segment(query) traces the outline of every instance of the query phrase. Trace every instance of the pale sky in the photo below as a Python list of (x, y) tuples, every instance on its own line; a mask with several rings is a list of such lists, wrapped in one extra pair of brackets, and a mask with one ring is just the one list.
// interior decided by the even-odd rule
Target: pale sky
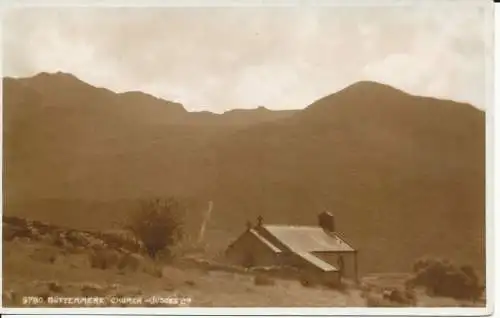
[(486, 107), (486, 58), (492, 51), (490, 37), (492, 26), (485, 22), (488, 13), (480, 0), (476, 6), (441, 8), (437, 6), (389, 7), (342, 6), (318, 7), (309, 6), (280, 8), (259, 7), (207, 8), (102, 8), (92, 7), (11, 9), (3, 14), (3, 76), (25, 77), (44, 71), (49, 72), (61, 71), (71, 73), (91, 84), (117, 91), (140, 90), (168, 100), (180, 102), (190, 111), (207, 110), (218, 113), (231, 109), (264, 106), (270, 109), (288, 109), (303, 108), (318, 99), (360, 80), (374, 80), (391, 85), (411, 93), (468, 102), (482, 109)]

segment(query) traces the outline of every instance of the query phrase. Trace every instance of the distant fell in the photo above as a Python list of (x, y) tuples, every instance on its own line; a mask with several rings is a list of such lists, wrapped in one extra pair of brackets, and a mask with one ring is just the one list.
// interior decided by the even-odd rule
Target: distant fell
[(227, 134), (242, 127), (266, 121), (273, 121), (287, 116), (287, 112), (259, 111), (234, 112), (230, 114), (196, 113), (187, 112), (181, 104), (161, 99), (145, 93), (136, 91), (117, 93), (107, 89), (95, 87), (70, 74), (59, 72), (55, 73), (41, 73), (29, 78), (3, 78), (4, 140), (5, 192), (7, 199), (47, 197), (105, 199), (168, 193), (188, 193), (200, 191), (204, 186), (205, 175), (211, 167), (213, 153), (211, 145), (216, 140), (215, 135)]
[[(182, 105), (139, 92), (117, 93), (90, 85), (69, 74), (43, 74), (27, 79), (4, 78), (4, 213), (26, 213), (29, 218), (37, 215), (36, 206), (44, 206), (43, 216), (52, 220), (70, 218), (91, 224), (96, 218), (88, 218), (85, 209), (104, 211), (118, 205), (113, 214), (100, 213), (99, 226), (105, 226), (128, 202), (115, 205), (108, 202), (166, 194), (193, 198), (202, 203), (214, 201), (214, 211), (206, 235), (214, 248), (222, 248), (245, 228), (245, 221), (262, 215), (266, 223), (314, 225), (317, 212), (328, 209), (335, 215), (338, 231), (349, 243), (360, 250), (360, 272), (407, 271), (416, 258), (427, 255), (446, 257), (484, 269), (485, 255), (485, 113), (465, 103), (412, 95), (383, 84), (362, 81), (319, 99), (303, 110), (278, 112), (262, 108), (231, 111), (220, 115), (207, 112), (187, 112)], [(102, 204), (102, 210), (82, 201)], [(73, 203), (81, 208), (70, 208)]]
[(338, 221), (338, 228), (350, 242), (361, 250), (362, 270), (374, 271), (403, 270), (409, 268), (413, 259), (427, 254), (453, 258), (472, 263), (484, 269), (485, 183), (485, 113), (467, 104), (412, 95), (386, 85), (370, 82), (360, 82), (318, 100), (293, 116), (280, 121), (253, 126), (229, 136), (217, 151), (218, 175), (216, 197), (228, 211), (240, 211), (226, 218), (228, 224), (240, 224), (239, 230), (244, 229), (244, 218), (254, 219), (261, 214), (269, 223), (292, 224), (310, 224), (316, 222), (315, 214), (326, 208), (334, 213)]

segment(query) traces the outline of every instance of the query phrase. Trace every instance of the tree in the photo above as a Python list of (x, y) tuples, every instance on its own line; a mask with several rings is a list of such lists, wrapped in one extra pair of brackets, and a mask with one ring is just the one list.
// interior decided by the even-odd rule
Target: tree
[(170, 255), (170, 248), (174, 246), (183, 236), (183, 223), (184, 209), (178, 201), (173, 198), (162, 199), (157, 198), (152, 200), (145, 200), (140, 202), (139, 209), (131, 215), (127, 228), (132, 231), (137, 238), (141, 240), (147, 252), (151, 258), (155, 258), (158, 252), (165, 251)]

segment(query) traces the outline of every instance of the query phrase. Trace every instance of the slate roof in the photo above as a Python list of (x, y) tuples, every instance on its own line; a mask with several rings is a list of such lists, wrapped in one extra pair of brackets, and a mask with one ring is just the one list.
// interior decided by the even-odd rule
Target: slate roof
[(292, 251), (296, 253), (313, 252), (347, 252), (354, 251), (354, 249), (339, 237), (334, 234), (330, 234), (326, 232), (319, 226), (300, 226), (278, 225), (261, 225), (266, 230), (280, 242)]
[(271, 249), (273, 252), (278, 253), (282, 252), (281, 249), (280, 249), (274, 245), (261, 235), (254, 229), (251, 229), (250, 232), (252, 234), (259, 240)]
[(295, 253), (304, 260), (318, 268), (324, 271), (338, 271), (338, 269), (334, 266), (324, 261), (312, 254), (307, 252), (298, 252), (300, 253)]

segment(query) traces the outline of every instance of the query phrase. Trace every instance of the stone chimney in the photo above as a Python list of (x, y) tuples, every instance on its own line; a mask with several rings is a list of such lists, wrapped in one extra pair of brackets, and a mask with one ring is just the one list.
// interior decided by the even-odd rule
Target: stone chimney
[(335, 232), (335, 219), (332, 213), (328, 211), (322, 211), (318, 216), (318, 225), (328, 232)]

